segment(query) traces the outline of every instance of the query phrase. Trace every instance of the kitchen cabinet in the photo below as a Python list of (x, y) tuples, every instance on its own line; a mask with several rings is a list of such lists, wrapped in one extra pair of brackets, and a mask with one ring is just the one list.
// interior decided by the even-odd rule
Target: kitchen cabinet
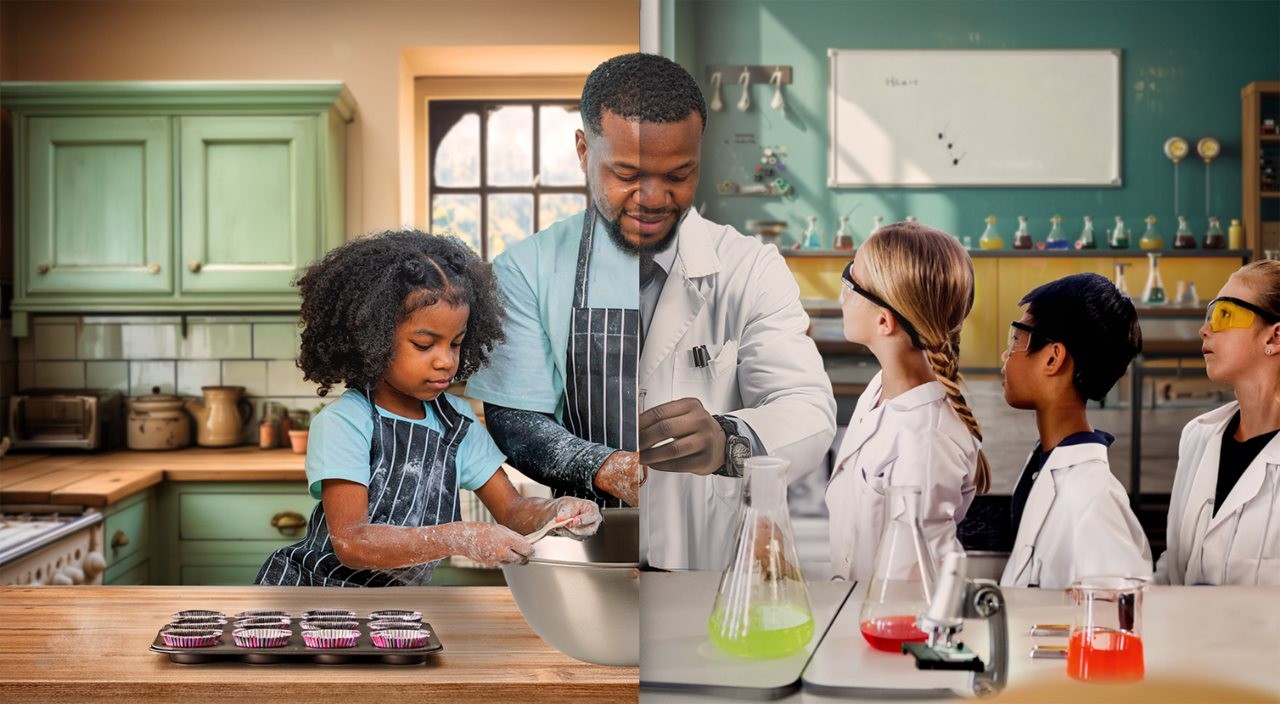
[(107, 564), (102, 583), (110, 585), (117, 584), (130, 585), (147, 584), (151, 582), (150, 566), (152, 559), (152, 542), (155, 535), (155, 488), (148, 488), (104, 508), (103, 554)]
[(27, 335), (30, 313), (151, 313), (276, 311), (296, 312), (300, 299), (290, 284), (302, 268), (344, 240), (345, 124), (353, 118), (356, 103), (341, 82), (277, 83), (0, 83), (14, 130), (15, 291), (12, 303), (14, 335)]
[(292, 482), (168, 482), (162, 485), (162, 524), (166, 527), (163, 545), (167, 558), (161, 574), (155, 575), (161, 582), (188, 585), (251, 585), (259, 569), (272, 551), (300, 540), (305, 536), (307, 522), (316, 502), (307, 492), (305, 481)]

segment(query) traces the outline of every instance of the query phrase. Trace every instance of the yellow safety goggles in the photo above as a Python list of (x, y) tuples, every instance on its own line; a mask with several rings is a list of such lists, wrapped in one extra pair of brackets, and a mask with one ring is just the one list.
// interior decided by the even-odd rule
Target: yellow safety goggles
[(1247, 329), (1252, 327), (1259, 317), (1269, 324), (1280, 322), (1280, 317), (1244, 300), (1232, 297), (1219, 297), (1210, 301), (1207, 307), (1205, 321), (1209, 325), (1211, 332), (1221, 332), (1230, 329)]

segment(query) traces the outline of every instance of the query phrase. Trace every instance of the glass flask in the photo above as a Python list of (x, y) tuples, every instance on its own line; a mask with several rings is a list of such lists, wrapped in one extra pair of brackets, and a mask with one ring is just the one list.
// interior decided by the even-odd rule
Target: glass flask
[(1014, 236), (1012, 248), (1016, 250), (1025, 250), (1032, 249), (1032, 240), (1027, 225), (1027, 217), (1019, 215), (1018, 218), (1019, 222), (1018, 229)]
[(853, 250), (855, 246), (855, 239), (852, 231), (848, 224), (849, 216), (841, 216), (839, 219), (839, 227), (836, 233), (833, 247), (837, 250)]
[(1152, 252), (1148, 254), (1149, 266), (1148, 276), (1142, 299), (1145, 304), (1152, 305), (1158, 305), (1166, 303), (1166, 296), (1159, 268), (1160, 253)]
[(802, 247), (805, 249), (822, 249), (821, 235), (818, 229), (816, 216), (808, 216), (808, 224), (804, 234), (804, 238)]
[(1065, 250), (1070, 249), (1070, 243), (1066, 238), (1063, 232), (1060, 224), (1063, 218), (1059, 215), (1055, 215), (1051, 217), (1052, 226), (1050, 231), (1045, 240), (1045, 249), (1050, 250)]
[(927, 641), (927, 635), (916, 626), (917, 616), (928, 609), (936, 576), (934, 559), (924, 538), (920, 514), (921, 490), (920, 486), (888, 486), (886, 494), (884, 528), (880, 539), (867, 595), (860, 614), (860, 626), (863, 637), (874, 649), (900, 654), (902, 643)]
[(987, 226), (979, 240), (979, 247), (984, 250), (992, 250), (1003, 249), (1005, 244), (1003, 239), (998, 233), (995, 227), (995, 223), (999, 220), (994, 215), (989, 215), (985, 220)]
[(1130, 297), (1130, 293), (1125, 278), (1125, 269), (1131, 264), (1126, 262), (1115, 262), (1115, 279), (1114, 283), (1119, 293), (1126, 297)]
[(1155, 228), (1155, 223), (1158, 221), (1155, 215), (1149, 215), (1144, 219), (1148, 226), (1139, 241), (1139, 248), (1145, 250), (1156, 250), (1163, 249), (1163, 239)]
[(814, 633), (814, 623), (806, 584), (799, 570), (799, 560), (786, 502), (786, 478), (789, 461), (779, 457), (762, 456), (747, 459), (745, 472), (747, 484), (738, 513), (739, 524), (735, 538), (733, 559), (722, 575), (708, 624), (708, 633), (712, 642), (724, 652), (743, 658), (760, 659), (783, 658), (807, 647)]
[(1176, 232), (1173, 245), (1174, 249), (1192, 249), (1196, 248), (1196, 241), (1194, 236), (1190, 229), (1185, 216), (1178, 216), (1178, 228)]
[(1086, 215), (1083, 219), (1084, 224), (1080, 235), (1076, 243), (1076, 248), (1090, 250), (1097, 249), (1097, 242), (1093, 226), (1092, 216)]
[(1116, 216), (1114, 229), (1110, 233), (1109, 244), (1112, 249), (1128, 249), (1130, 246), (1130, 240), (1129, 231), (1125, 224), (1122, 216)]
[(1209, 225), (1204, 240), (1204, 249), (1225, 249), (1227, 245), (1227, 241), (1223, 234), (1218, 217), (1212, 216), (1208, 218)]

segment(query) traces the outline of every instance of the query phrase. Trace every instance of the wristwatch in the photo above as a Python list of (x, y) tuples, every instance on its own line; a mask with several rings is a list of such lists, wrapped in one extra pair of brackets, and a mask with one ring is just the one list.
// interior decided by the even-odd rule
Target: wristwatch
[(723, 466), (714, 473), (722, 476), (737, 477), (742, 477), (744, 473), (745, 461), (753, 454), (750, 440), (739, 433), (737, 425), (731, 418), (717, 415), (714, 417), (720, 425), (726, 435), (725, 460)]

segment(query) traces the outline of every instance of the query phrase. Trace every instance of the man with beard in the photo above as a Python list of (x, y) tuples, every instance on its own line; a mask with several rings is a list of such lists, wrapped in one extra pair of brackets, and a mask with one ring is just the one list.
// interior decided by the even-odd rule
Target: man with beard
[[(641, 557), (657, 568), (719, 570), (728, 560), (745, 458), (766, 453), (790, 459), (793, 476), (817, 468), (834, 434), (834, 398), (817, 349), (805, 333), (808, 324), (794, 280), (776, 249), (704, 220), (691, 207), (698, 181), (706, 106), (696, 82), (681, 66), (657, 55), (630, 54), (604, 61), (586, 80), (581, 105), (583, 125), (575, 140), (593, 202), (585, 215), (559, 223), (509, 250), (494, 263), (509, 300), (508, 339), (489, 368), (472, 377), (469, 394), (485, 400), (490, 432), (519, 469), (557, 489), (590, 489), (603, 501), (609, 494), (635, 506), (646, 465), (650, 471), (642, 499)], [(530, 355), (557, 362), (556, 339), (569, 356), (584, 344), (581, 332), (570, 334), (562, 310), (580, 305), (620, 307), (600, 349), (622, 350), (622, 364), (605, 365), (608, 379), (575, 386), (573, 374), (528, 374)], [(612, 401), (612, 379), (620, 382), (619, 443), (602, 445), (567, 422), (575, 405), (593, 409), (602, 396)], [(596, 262), (622, 259), (639, 268), (638, 292), (635, 273), (605, 279)], [(564, 378), (563, 425), (555, 425), (545, 400)], [(581, 282), (589, 265), (588, 303), (568, 305), (567, 281)], [(634, 411), (636, 391), (647, 409), (639, 418), (637, 439)], [(588, 263), (581, 262), (579, 239), (594, 248)], [(639, 369), (627, 346), (639, 343)], [(602, 231), (608, 236), (594, 239), (587, 233)], [(607, 291), (618, 298), (595, 300)], [(576, 272), (564, 263), (577, 260)]]

